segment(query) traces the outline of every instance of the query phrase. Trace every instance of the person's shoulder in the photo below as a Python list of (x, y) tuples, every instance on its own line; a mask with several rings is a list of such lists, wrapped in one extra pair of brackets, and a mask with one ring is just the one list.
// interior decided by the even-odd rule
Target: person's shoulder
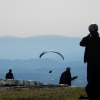
[(65, 71), (61, 74), (65, 74), (67, 72)]
[(14, 73), (10, 73), (8, 74), (12, 74)]
[(6, 73), (7, 76), (9, 73)]

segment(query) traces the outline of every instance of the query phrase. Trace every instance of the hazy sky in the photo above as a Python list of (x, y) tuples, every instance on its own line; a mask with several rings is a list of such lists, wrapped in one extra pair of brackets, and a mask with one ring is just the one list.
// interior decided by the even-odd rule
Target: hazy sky
[(88, 34), (88, 26), (92, 23), (96, 23), (100, 28), (100, 0), (0, 0), (0, 37), (3, 36), (8, 36), (27, 37), (39, 35), (60, 35), (74, 37), (82, 37)]

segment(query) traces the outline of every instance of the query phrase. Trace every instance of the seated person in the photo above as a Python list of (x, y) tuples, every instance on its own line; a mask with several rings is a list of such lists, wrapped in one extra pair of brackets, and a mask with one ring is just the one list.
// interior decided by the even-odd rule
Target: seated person
[(13, 72), (12, 74), (12, 69), (9, 69), (9, 72), (6, 74), (5, 79), (14, 79)]

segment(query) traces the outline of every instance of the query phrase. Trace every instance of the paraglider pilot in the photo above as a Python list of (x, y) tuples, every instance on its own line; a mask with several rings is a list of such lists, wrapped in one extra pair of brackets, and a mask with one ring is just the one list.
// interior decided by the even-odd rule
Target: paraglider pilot
[(64, 71), (61, 75), (60, 79), (59, 84), (69, 84), (67, 85), (71, 86), (71, 81), (76, 79), (78, 76), (71, 77), (71, 73), (70, 70), (71, 70), (69, 66), (68, 68), (67, 66), (66, 71)]
[(49, 73), (52, 73), (52, 70), (50, 70)]

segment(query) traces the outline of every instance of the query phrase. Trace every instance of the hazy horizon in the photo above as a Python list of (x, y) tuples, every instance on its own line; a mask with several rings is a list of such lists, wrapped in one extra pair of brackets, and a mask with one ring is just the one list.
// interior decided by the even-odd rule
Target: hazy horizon
[(100, 20), (99, 22), (100, 16), (99, 12), (98, 14), (100, 7), (99, 5), (100, 1), (98, 0), (76, 0), (78, 1), (70, 0), (1, 0), (0, 3), (0, 37), (5, 36), (27, 37), (28, 37), (40, 35), (57, 35), (75, 37), (81, 37), (85, 36), (89, 33), (88, 28), (88, 26), (92, 23), (96, 23), (98, 26), (99, 28), (100, 24)]
[(10, 37), (23, 38), (27, 38), (36, 37), (49, 36), (58, 36), (62, 37), (75, 38), (80, 38), (80, 39), (84, 37), (71, 36), (58, 35), (52, 34), (46, 34), (48, 35), (42, 34), (44, 35), (37, 35), (24, 37), (16, 36), (10, 35), (0, 36), (0, 38), (5, 37)]

